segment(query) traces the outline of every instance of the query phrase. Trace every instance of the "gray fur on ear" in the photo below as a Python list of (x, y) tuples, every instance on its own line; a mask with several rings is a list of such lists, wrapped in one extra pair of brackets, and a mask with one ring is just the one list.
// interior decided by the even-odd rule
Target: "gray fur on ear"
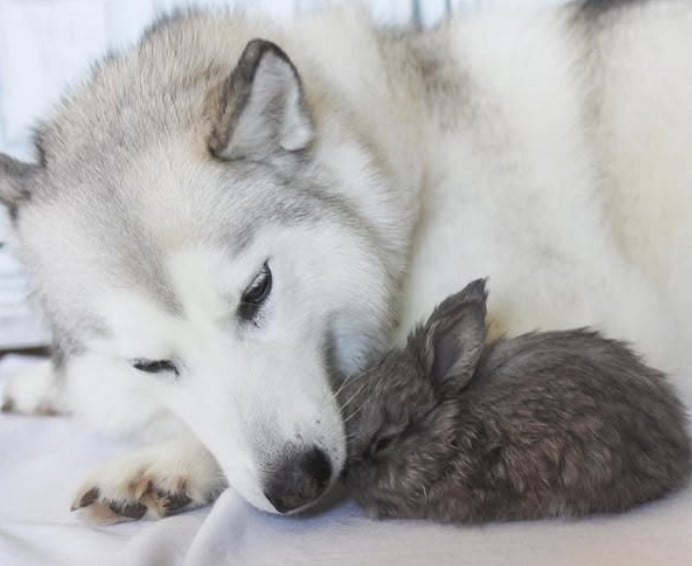
[(260, 39), (254, 39), (247, 44), (236, 67), (217, 93), (215, 123), (208, 142), (211, 152), (220, 159), (262, 158), (281, 150), (291, 152), (306, 148), (314, 138), (314, 129), (312, 119), (304, 97), (301, 79), (294, 65), (285, 53), (274, 43)]
[(484, 348), (486, 333), (486, 300), (485, 279), (478, 279), (469, 284), (461, 291), (449, 297), (437, 306), (424, 328), (421, 336), (422, 342), (422, 353), (432, 380), (445, 386), (450, 385), (457, 391), (466, 386), (473, 376)]
[(30, 196), (30, 184), (33, 178), (37, 173), (39, 166), (21, 162), (1, 153), (0, 156), (0, 202), (9, 208), (10, 214), (14, 215), (18, 206), (24, 201), (28, 200)]

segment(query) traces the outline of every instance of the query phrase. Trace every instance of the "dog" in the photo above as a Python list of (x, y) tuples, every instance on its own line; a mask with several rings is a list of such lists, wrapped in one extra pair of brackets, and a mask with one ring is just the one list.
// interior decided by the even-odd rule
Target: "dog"
[(187, 12), (160, 21), (131, 50), (105, 58), (36, 130), (36, 163), (0, 156), (0, 197), (11, 215), (18, 251), (28, 268), (54, 340), (52, 360), (15, 377), (8, 385), (3, 408), (20, 412), (70, 412), (101, 431), (140, 438), (148, 444), (89, 475), (75, 497), (73, 508), (101, 522), (160, 517), (211, 502), (228, 484), (253, 505), (268, 512), (295, 513), (316, 502), (337, 480), (345, 464), (345, 432), (334, 388), (407, 332), (462, 282), (489, 274), (495, 290), (488, 306), (492, 336), (589, 325), (633, 344), (648, 362), (678, 376), (690, 367), (692, 201), (692, 80), (692, 8), (685, 0), (586, 1), (566, 6), (462, 16), (429, 31), (380, 29), (359, 9), (334, 8), (285, 25), (219, 12)]

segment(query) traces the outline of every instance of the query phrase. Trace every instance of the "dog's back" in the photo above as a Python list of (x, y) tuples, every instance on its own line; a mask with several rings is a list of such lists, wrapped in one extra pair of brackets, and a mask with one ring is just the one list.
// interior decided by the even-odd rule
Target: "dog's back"
[(489, 274), (495, 285), (490, 307), (495, 333), (517, 334), (535, 329), (596, 325), (611, 335), (634, 341), (655, 364), (682, 374), (692, 362), (684, 344), (692, 339), (688, 321), (692, 315), (692, 301), (687, 290), (692, 279), (692, 265), (687, 249), (692, 236), (692, 164), (684, 149), (692, 144), (692, 60), (680, 54), (692, 51), (692, 8), (687, 2), (665, 0), (658, 2), (592, 2), (545, 10), (493, 11), (453, 22), (415, 44), (430, 46), (425, 55), (437, 54), (420, 75), (434, 101), (428, 105), (427, 135), (417, 140), (426, 159), (420, 219), (406, 296), (401, 335), (462, 281)]

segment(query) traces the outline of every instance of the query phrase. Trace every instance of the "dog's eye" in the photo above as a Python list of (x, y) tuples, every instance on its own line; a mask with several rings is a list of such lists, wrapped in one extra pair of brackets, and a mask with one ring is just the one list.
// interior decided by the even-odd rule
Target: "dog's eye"
[(177, 377), (179, 373), (177, 366), (170, 360), (135, 360), (132, 364), (135, 369), (145, 372), (154, 374), (166, 372), (172, 373)]
[(272, 288), (272, 273), (266, 261), (262, 268), (250, 284), (245, 290), (242, 295), (238, 311), (239, 316), (243, 319), (249, 321), (254, 319), (259, 309), (266, 300), (270, 293)]

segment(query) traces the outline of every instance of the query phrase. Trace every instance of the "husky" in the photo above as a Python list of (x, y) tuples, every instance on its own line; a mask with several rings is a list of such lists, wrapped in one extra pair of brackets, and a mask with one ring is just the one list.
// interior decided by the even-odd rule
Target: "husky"
[(494, 11), (459, 17), (428, 31), (377, 28), (360, 9), (338, 7), (283, 25), (230, 13), (192, 12), (169, 17), (151, 28), (134, 49), (104, 59), (37, 129), (35, 164), (0, 155), (0, 198), (11, 214), (18, 251), (30, 272), (54, 340), (52, 360), (15, 377), (6, 387), (4, 408), (22, 413), (68, 411), (105, 433), (133, 436), (147, 444), (87, 476), (72, 505), (89, 518), (105, 521), (156, 518), (211, 502), (228, 484), (253, 506), (273, 513), (294, 513), (319, 500), (339, 478), (345, 459), (345, 432), (335, 393), (341, 383), (389, 345), (402, 339), (440, 300), (471, 279), (490, 276), (494, 291), (488, 308), (493, 336), (588, 325), (633, 344), (649, 363), (680, 376), (691, 367), (692, 265), (692, 8), (685, 0), (588, 1), (536, 10)]

